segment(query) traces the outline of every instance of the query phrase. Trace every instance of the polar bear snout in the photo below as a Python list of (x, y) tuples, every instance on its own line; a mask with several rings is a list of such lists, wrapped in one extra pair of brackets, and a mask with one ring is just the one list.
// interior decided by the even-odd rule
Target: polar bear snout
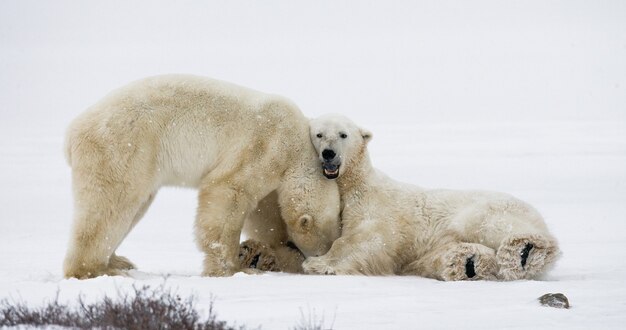
[(339, 175), (339, 168), (341, 164), (339, 159), (336, 154), (334, 150), (330, 149), (324, 149), (321, 154), (323, 160), (322, 163), (323, 173), (326, 178), (331, 179), (336, 179)]
[(325, 162), (326, 161), (330, 161), (334, 159), (336, 155), (336, 153), (331, 149), (326, 149), (322, 151), (322, 156)]

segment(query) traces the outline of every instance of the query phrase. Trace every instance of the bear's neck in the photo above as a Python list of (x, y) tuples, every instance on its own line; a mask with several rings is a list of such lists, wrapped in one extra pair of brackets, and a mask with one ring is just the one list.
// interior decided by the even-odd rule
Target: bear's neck
[(358, 156), (351, 160), (348, 168), (345, 173), (338, 178), (337, 182), (341, 196), (345, 196), (356, 190), (360, 191), (364, 191), (367, 185), (367, 178), (371, 178), (374, 170), (371, 163), (367, 150), (364, 148), (358, 155)]

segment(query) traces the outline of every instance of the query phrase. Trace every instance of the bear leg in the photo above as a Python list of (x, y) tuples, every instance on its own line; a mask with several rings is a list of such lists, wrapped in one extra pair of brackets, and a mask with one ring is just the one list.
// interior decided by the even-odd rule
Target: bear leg
[(310, 274), (339, 275), (370, 275), (374, 276), (391, 275), (396, 274), (396, 265), (390, 245), (383, 244), (384, 239), (381, 235), (364, 232), (340, 237), (339, 239), (335, 240), (331, 248), (326, 254), (319, 257), (308, 257), (302, 265), (304, 272)]
[(74, 221), (70, 238), (70, 244), (64, 262), (64, 276), (68, 278), (73, 277), (81, 279), (96, 277), (102, 275), (125, 275), (124, 271), (132, 265), (127, 259), (116, 256), (111, 260), (115, 251), (133, 226), (139, 219), (151, 201), (152, 195), (137, 187), (143, 187), (126, 178), (111, 179), (115, 175), (104, 166), (97, 169), (81, 163), (73, 166), (73, 186), (75, 201)]
[(455, 243), (444, 244), (434, 248), (419, 259), (402, 268), (401, 274), (406, 275), (415, 275), (447, 281), (472, 280), (492, 280), (496, 279), (497, 267), (494, 250), (481, 244), (469, 243)]
[(246, 215), (256, 203), (252, 204), (244, 191), (223, 185), (213, 185), (200, 188), (198, 210), (195, 224), (196, 230), (196, 242), (201, 250), (205, 253), (204, 262), (203, 276), (230, 276), (241, 270), (238, 256), (240, 248), (239, 243), (241, 232)]

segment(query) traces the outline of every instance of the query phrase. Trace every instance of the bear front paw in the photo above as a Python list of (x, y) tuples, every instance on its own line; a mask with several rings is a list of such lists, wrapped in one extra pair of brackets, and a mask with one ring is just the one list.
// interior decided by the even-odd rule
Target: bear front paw
[(323, 257), (308, 257), (304, 262), (302, 266), (306, 274), (311, 274), (334, 275), (336, 275), (336, 270), (331, 266), (329, 264)]
[(274, 252), (271, 248), (264, 244), (254, 240), (246, 240), (240, 244), (239, 261), (242, 269), (254, 269), (262, 271), (282, 271), (278, 265), (276, 256)]

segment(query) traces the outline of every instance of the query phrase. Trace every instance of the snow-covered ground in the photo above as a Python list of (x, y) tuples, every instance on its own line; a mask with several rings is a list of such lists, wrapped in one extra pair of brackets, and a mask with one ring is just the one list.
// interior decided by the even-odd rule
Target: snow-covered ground
[[(626, 3), (621, 1), (457, 1), (425, 2), (300, 2), (289, 1), (184, 3), (107, 1), (96, 4), (76, 1), (0, 1), (0, 297), (18, 297), (36, 305), (59, 294), (61, 300), (73, 300), (81, 292), (90, 300), (145, 284), (157, 286), (164, 282), (184, 294), (194, 293), (203, 309), (213, 298), (219, 319), (266, 329), (288, 329), (310, 312), (338, 329), (479, 328), (624, 328), (626, 316)], [(163, 189), (143, 220), (118, 251), (140, 266), (131, 278), (100, 278), (83, 281), (62, 279), (61, 268), (71, 221), (70, 173), (62, 154), (63, 131), (71, 119), (110, 90), (136, 78), (168, 72), (184, 72), (215, 77), (292, 98), (311, 117), (332, 111), (345, 114), (375, 133), (370, 147), (373, 164), (394, 178), (428, 187), (477, 188), (510, 192), (538, 207), (561, 244), (564, 255), (553, 271), (542, 281), (448, 283), (413, 277), (359, 277), (271, 274), (255, 276), (239, 274), (229, 278), (199, 278), (202, 257), (193, 243), (194, 190)], [(547, 292), (561, 292), (569, 297), (572, 309), (560, 310), (538, 306), (537, 298)]]

